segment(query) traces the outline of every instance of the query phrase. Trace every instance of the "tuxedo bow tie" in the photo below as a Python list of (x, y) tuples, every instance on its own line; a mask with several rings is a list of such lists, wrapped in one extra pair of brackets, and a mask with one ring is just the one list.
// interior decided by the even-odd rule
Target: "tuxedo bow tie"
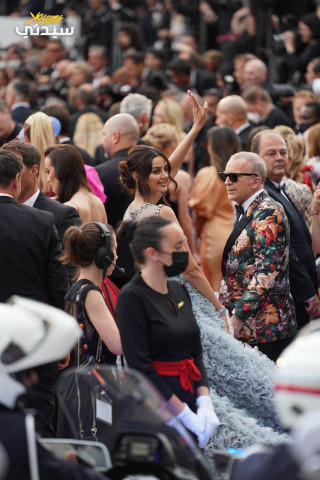
[(241, 215), (244, 215), (244, 210), (242, 205), (235, 204), (237, 205), (235, 205), (236, 215), (236, 221), (238, 222), (239, 219)]

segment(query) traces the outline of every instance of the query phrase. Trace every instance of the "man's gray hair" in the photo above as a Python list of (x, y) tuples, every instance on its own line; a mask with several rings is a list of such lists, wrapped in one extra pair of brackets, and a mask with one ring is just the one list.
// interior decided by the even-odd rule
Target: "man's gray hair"
[(131, 115), (138, 121), (146, 113), (150, 118), (152, 107), (152, 103), (150, 99), (143, 95), (136, 93), (129, 94), (121, 101), (120, 108), (120, 113), (127, 113)]
[(243, 159), (247, 160), (250, 166), (250, 172), (247, 173), (254, 173), (261, 177), (262, 183), (263, 185), (265, 181), (267, 173), (265, 163), (261, 157), (258, 154), (250, 152), (242, 151), (244, 152), (239, 152), (231, 156), (229, 160), (236, 160)]
[(100, 57), (107, 57), (107, 50), (105, 46), (101, 45), (91, 45), (88, 50), (89, 53), (93, 51), (100, 52), (98, 53), (102, 56)]

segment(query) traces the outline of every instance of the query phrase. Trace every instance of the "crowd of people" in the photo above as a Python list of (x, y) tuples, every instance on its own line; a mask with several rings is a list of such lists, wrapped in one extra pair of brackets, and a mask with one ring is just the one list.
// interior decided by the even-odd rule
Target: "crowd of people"
[[(81, 17), (82, 41), (69, 51), (61, 39), (34, 35), (2, 50), (0, 62), (0, 302), (6, 302), (13, 294), (31, 298), (67, 311), (76, 318), (82, 330), (81, 342), (63, 359), (37, 368), (39, 379), (35, 403), (42, 435), (56, 435), (55, 384), (59, 371), (92, 359), (103, 364), (125, 364), (145, 374), (161, 392), (169, 408), (192, 433), (205, 451), (230, 447), (245, 447), (257, 442), (273, 445), (288, 441), (274, 411), (272, 388), (276, 361), (301, 328), (320, 316), (316, 260), (320, 253), (320, 85), (320, 13), (315, 2), (280, 2), (257, 8), (256, 2), (229, 1), (145, 1), (89, 0), (86, 5), (77, 2), (53, 3), (50, 13)], [(13, 2), (4, 14), (28, 16), (25, 2)], [(45, 1), (28, 5), (44, 11)]]

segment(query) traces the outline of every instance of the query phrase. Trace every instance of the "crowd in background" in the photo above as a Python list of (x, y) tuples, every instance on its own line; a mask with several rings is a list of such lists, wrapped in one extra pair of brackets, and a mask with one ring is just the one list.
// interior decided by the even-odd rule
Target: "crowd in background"
[[(250, 140), (259, 129), (282, 126), (290, 145), (290, 163), (285, 181), (307, 185), (297, 202), (305, 221), (310, 225), (311, 194), (320, 175), (318, 133), (320, 117), (320, 104), (318, 100), (320, 77), (320, 24), (316, 1), (300, 2), (244, 2), (240, 0), (225, 1), (144, 1), (90, 0), (86, 2), (47, 2), (35, 0), (28, 2), (11, 2), (3, 7), (3, 15), (28, 16), (30, 11), (80, 18), (81, 32), (80, 41), (68, 49), (60, 39), (44, 36), (32, 36), (2, 49), (0, 61), (0, 146), (19, 136), (26, 139), (29, 131), (33, 132), (31, 142), (38, 147), (43, 157), (45, 147), (57, 143), (73, 143), (81, 153), (87, 170), (108, 160), (107, 149), (101, 145), (103, 125), (107, 119), (121, 111), (133, 114), (139, 122), (140, 137), (146, 134), (149, 127), (156, 128), (158, 123), (171, 125), (175, 130), (160, 133), (148, 132), (143, 141), (162, 150), (174, 146), (191, 129), (192, 117), (186, 93), (190, 89), (201, 104), (208, 103), (207, 120), (185, 159), (178, 177), (179, 191), (171, 191), (170, 196), (188, 240), (191, 251), (201, 253), (202, 266), (213, 286), (218, 290), (220, 277), (211, 278), (221, 258), (211, 259), (217, 242), (209, 238), (217, 215), (208, 189), (198, 197), (199, 179), (206, 176), (205, 166), (221, 171), (230, 155), (240, 150), (250, 150)], [(119, 106), (129, 93), (139, 93), (151, 100), (151, 112), (140, 105)], [(44, 117), (30, 115), (40, 111), (59, 120), (58, 132), (43, 131)], [(232, 226), (232, 208), (230, 202), (224, 206), (226, 232), (218, 243), (222, 243)], [(47, 194), (49, 189), (42, 161), (40, 169), (40, 188)], [(209, 130), (217, 126), (230, 127), (240, 140), (240, 146), (232, 132)], [(191, 223), (188, 201), (193, 210), (194, 228)], [(212, 189), (220, 184), (211, 177)], [(165, 145), (157, 138), (167, 137)], [(194, 189), (188, 195), (195, 177)], [(139, 111), (145, 115), (141, 120)]]
[[(135, 268), (129, 247), (110, 230), (107, 265), (103, 261), (100, 242), (109, 235), (91, 222), (107, 223), (115, 230), (120, 220), (140, 219), (146, 213), (168, 219), (163, 224), (177, 234), (169, 221), (180, 222), (179, 238), (187, 238), (188, 259), (184, 264), (185, 279), (213, 305), (220, 320), (226, 321), (226, 312), (214, 292), (219, 292), (222, 278), (221, 264), (226, 243), (237, 221), (235, 208), (225, 184), (237, 183), (240, 175), (259, 177), (254, 193), (260, 194), (265, 180), (270, 183), (268, 194), (283, 206), (289, 220), (280, 208), (274, 216), (284, 216), (275, 227), (266, 216), (267, 246), (282, 232), (283, 255), (267, 267), (274, 271), (281, 265), (283, 277), (272, 293), (276, 296), (292, 274), (286, 300), (292, 314), (289, 327), (281, 306), (281, 323), (275, 312), (279, 305), (268, 305), (265, 320), (269, 337), (253, 342), (274, 361), (278, 355), (262, 348), (264, 343), (285, 340), (288, 344), (298, 328), (320, 314), (314, 259), (319, 253), (320, 210), (318, 182), (320, 178), (320, 11), (316, 1), (251, 1), (134, 0), (42, 1), (3, 3), (1, 15), (26, 18), (37, 12), (79, 19), (80, 39), (69, 47), (59, 38), (33, 35), (1, 49), (0, 56), (0, 145), (2, 152), (12, 152), (22, 160), (22, 188), (17, 202), (52, 212), (61, 243), (68, 227), (73, 226), (65, 240), (66, 272), (58, 271), (66, 283), (74, 281), (75, 266), (82, 272), (68, 294), (71, 304), (88, 278), (96, 287), (90, 295), (90, 308), (86, 305), (90, 328), (95, 325), (87, 339), (96, 346), (102, 337), (113, 364), (122, 352), (120, 337), (114, 323), (116, 300), (120, 289), (134, 276)], [(234, 173), (226, 171), (231, 156), (244, 151), (259, 154), (267, 166), (258, 165), (254, 155), (244, 156), (247, 170)], [(163, 264), (151, 256), (140, 261), (146, 273), (162, 271)], [(47, 298), (46, 302), (62, 308), (64, 295), (68, 289), (61, 287), (54, 302)], [(106, 314), (112, 333), (111, 342), (99, 321)], [(234, 253), (223, 261), (228, 263), (228, 275), (238, 260)], [(271, 196), (274, 186), (285, 192), (285, 199)], [(105, 278), (101, 284), (101, 270), (110, 275), (116, 287)], [(234, 316), (230, 302), (221, 296), (230, 316)], [(264, 209), (276, 208), (268, 196)], [(100, 294), (100, 287), (105, 294), (107, 310)], [(279, 166), (286, 169), (277, 174), (272, 169)], [(52, 202), (65, 206), (61, 211)], [(273, 290), (266, 282), (262, 289)], [(214, 333), (210, 333), (205, 352)], [(80, 352), (85, 357), (86, 343)], [(152, 177), (164, 177), (162, 183)], [(245, 250), (240, 240), (238, 250)], [(290, 244), (289, 227), (293, 233)], [(301, 245), (293, 244), (298, 237)], [(295, 262), (295, 269), (287, 261)]]

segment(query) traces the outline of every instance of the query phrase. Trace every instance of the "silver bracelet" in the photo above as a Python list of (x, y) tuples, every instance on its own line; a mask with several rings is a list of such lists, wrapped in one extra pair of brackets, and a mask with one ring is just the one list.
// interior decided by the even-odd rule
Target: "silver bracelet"
[(226, 309), (224, 306), (222, 309), (218, 310), (218, 313), (220, 317), (221, 318), (226, 315)]

